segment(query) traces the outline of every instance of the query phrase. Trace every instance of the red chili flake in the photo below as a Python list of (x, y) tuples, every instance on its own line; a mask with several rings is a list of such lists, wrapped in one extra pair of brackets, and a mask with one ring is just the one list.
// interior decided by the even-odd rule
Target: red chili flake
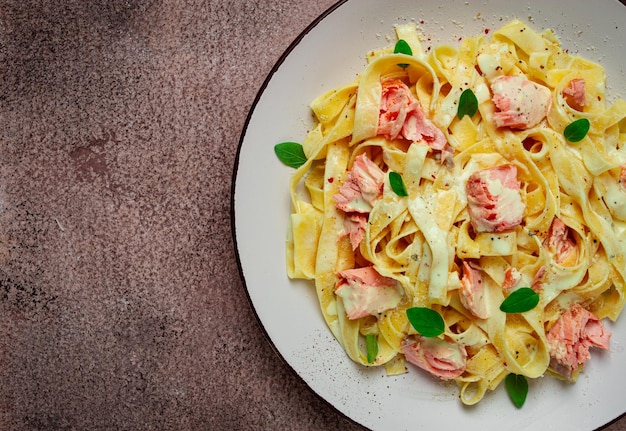
[(421, 25), (425, 24), (425, 22), (422, 18), (422, 20), (420, 20), (420, 24), (423, 24)]
[(460, 37), (459, 36), (458, 41), (461, 41), (462, 39), (462, 37)]
[(327, 181), (332, 184), (334, 182), (334, 178), (333, 177), (329, 177)]
[(489, 34), (490, 30), (489, 28), (485, 28), (484, 31), (485, 34)]

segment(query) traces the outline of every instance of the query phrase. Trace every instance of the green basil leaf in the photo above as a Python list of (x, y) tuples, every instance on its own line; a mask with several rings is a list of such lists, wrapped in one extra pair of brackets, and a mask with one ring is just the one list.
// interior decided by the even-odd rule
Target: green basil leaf
[(389, 179), (392, 190), (399, 196), (402, 197), (409, 196), (405, 186), (402, 176), (397, 172), (389, 171)]
[(586, 118), (581, 118), (574, 121), (566, 126), (563, 133), (566, 139), (570, 142), (578, 142), (582, 140), (587, 134), (590, 128), (590, 121)]
[(432, 309), (424, 307), (413, 307), (407, 309), (406, 312), (408, 320), (418, 333), (425, 337), (436, 337), (443, 333), (445, 328), (445, 323), (443, 317), (436, 311)]
[(396, 43), (394, 49), (394, 53), (399, 53), (409, 55), (413, 55), (412, 50), (408, 43), (403, 39), (399, 39)]
[(371, 364), (374, 362), (378, 353), (378, 344), (376, 336), (372, 334), (369, 334), (365, 336), (366, 344), (367, 362)]
[[(405, 54), (411, 56), (413, 55), (412, 50), (408, 43), (404, 40), (403, 39), (399, 39), (395, 45), (394, 50), (394, 54), (401, 53), (401, 54)], [(409, 66), (409, 64), (403, 64), (405, 63), (401, 64), (398, 64), (399, 67), (405, 68)]]
[(528, 311), (534, 308), (538, 304), (540, 299), (539, 294), (530, 288), (524, 287), (512, 292), (500, 305), (500, 310), (506, 313), (520, 313)]
[(301, 144), (293, 142), (284, 142), (275, 145), (274, 148), (275, 153), (281, 162), (288, 166), (296, 169), (303, 165), (307, 160), (305, 155)]
[(525, 376), (512, 373), (506, 376), (505, 381), (505, 386), (510, 397), (513, 403), (519, 408), (521, 408), (525, 402), (528, 392), (528, 383)]
[(462, 92), (459, 101), (457, 114), (458, 120), (462, 119), (465, 115), (469, 115), (471, 117), (475, 115), (478, 109), (478, 101), (475, 95), (472, 90), (468, 88)]

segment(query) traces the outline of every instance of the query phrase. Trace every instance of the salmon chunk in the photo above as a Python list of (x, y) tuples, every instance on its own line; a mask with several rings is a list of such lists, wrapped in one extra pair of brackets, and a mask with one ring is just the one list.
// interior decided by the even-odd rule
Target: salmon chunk
[(570, 81), (567, 86), (563, 89), (562, 93), (565, 100), (567, 104), (575, 110), (582, 111), (586, 104), (585, 81), (583, 78), (575, 78)]
[(547, 244), (549, 248), (553, 253), (555, 257), (555, 261), (560, 264), (574, 264), (578, 256), (576, 243), (572, 237), (571, 229), (564, 224), (559, 218), (555, 217), (552, 222), (551, 226), (548, 233)]
[(497, 127), (508, 127), (518, 129), (527, 129), (535, 126), (541, 122), (546, 116), (550, 109), (552, 100), (551, 92), (547, 87), (519, 76), (501, 76), (492, 82), (491, 87), (493, 95), (492, 99), (498, 111), (494, 113), (493, 118)]
[(448, 341), (438, 338), (429, 338), (416, 335), (405, 337), (401, 344), (401, 349), (407, 361), (427, 371), (443, 380), (449, 380), (458, 377), (464, 373), (467, 363), (467, 353), (465, 347), (457, 343)]
[(349, 237), (353, 250), (357, 249), (364, 236), (367, 223), (368, 215), (376, 201), (382, 196), (384, 184), (385, 174), (379, 167), (364, 154), (361, 154), (355, 158), (352, 168), (348, 173), (344, 182), (339, 189), (338, 193), (333, 196), (337, 208), (345, 213), (344, 228), (340, 235)]
[(341, 235), (349, 238), (353, 250), (356, 250), (359, 246), (365, 235), (365, 231), (367, 224), (368, 219), (366, 214), (358, 213), (350, 213), (346, 215), (344, 222), (344, 229)]
[(383, 276), (377, 272), (373, 266), (345, 270), (338, 273), (339, 279), (336, 285), (335, 290), (336, 295), (342, 298), (344, 307), (347, 315), (349, 319), (355, 319), (382, 312), (396, 307), (400, 302), (402, 298), (402, 293), (396, 280)]
[(525, 208), (521, 200), (520, 183), (517, 179), (517, 169), (515, 165), (507, 164), (475, 172), (469, 177), (466, 187), (469, 214), (472, 226), (476, 232), (501, 232), (510, 230), (521, 224)]
[(460, 300), (464, 307), (470, 311), (476, 318), (485, 319), (488, 317), (488, 311), (482, 272), (480, 268), (476, 265), (467, 261), (463, 261), (463, 274), (459, 294)]
[(551, 361), (551, 368), (570, 380), (574, 372), (590, 358), (590, 348), (595, 347), (608, 350), (611, 334), (604, 326), (598, 317), (578, 304), (574, 304), (570, 310), (561, 316), (547, 334), (547, 339), (550, 351)]
[(443, 151), (447, 146), (447, 141), (442, 131), (434, 125), (432, 121), (427, 118), (419, 102), (405, 83), (397, 79), (391, 79), (383, 82), (378, 129), (377, 134), (382, 135), (391, 140), (402, 138), (415, 142), (423, 140), (433, 149)]
[(339, 193), (333, 196), (337, 208), (345, 212), (369, 213), (375, 201), (382, 195), (385, 177), (385, 173), (372, 161), (365, 154), (361, 154), (355, 158), (352, 168), (348, 173), (345, 181), (339, 189)]

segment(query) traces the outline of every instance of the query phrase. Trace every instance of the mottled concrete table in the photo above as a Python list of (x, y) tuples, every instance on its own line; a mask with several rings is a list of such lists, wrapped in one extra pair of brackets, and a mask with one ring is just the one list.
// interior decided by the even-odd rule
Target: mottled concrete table
[[(332, 4), (334, 0), (312, 1), (82, 0), (30, 1), (4, 0), (0, 8), (0, 430), (360, 430), (316, 396), (276, 355), (256, 322), (237, 269), (230, 223), (231, 175), (239, 138), (249, 109), (267, 73), (286, 48), (307, 25)], [(626, 418), (606, 429), (626, 431)]]

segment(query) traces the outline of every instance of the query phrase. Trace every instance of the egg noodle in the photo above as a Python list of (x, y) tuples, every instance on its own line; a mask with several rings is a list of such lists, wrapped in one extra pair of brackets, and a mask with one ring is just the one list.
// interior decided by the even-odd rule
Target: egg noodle
[[(287, 267), (289, 278), (314, 280), (321, 312), (330, 330), (352, 360), (365, 366), (385, 366), (388, 376), (418, 370), (408, 363), (403, 345), (410, 337), (420, 337), (407, 318), (406, 309), (423, 306), (438, 311), (445, 321), (445, 331), (435, 339), (463, 348), (465, 356), (462, 371), (453, 378), (459, 385), (462, 403), (474, 405), (512, 373), (534, 378), (553, 373), (574, 381), (583, 365), (568, 375), (556, 369), (548, 332), (565, 313), (580, 305), (599, 319), (617, 319), (624, 305), (626, 272), (626, 184), (620, 184), (626, 159), (626, 101), (607, 101), (604, 67), (566, 51), (550, 29), (540, 34), (521, 21), (512, 20), (496, 31), (462, 39), (458, 46), (442, 45), (424, 50), (417, 26), (412, 23), (395, 26), (396, 37), (408, 43), (413, 55), (395, 53), (393, 45), (367, 53), (367, 65), (355, 81), (322, 94), (310, 104), (317, 123), (301, 143), (307, 160), (290, 178), (292, 209), (287, 240)], [(521, 221), (503, 229), (481, 230), (472, 224), (467, 186), (472, 173), (500, 166), (514, 166), (523, 210)], [(494, 82), (500, 77), (519, 77), (549, 89), (549, 107), (538, 123), (527, 127), (497, 125), (495, 120), (501, 107), (494, 102)], [(434, 125), (445, 137), (445, 147), (435, 147), (426, 135), (411, 140), (397, 131), (381, 133), (381, 106), (385, 81), (404, 84), (419, 103), (428, 123)], [(399, 297), (392, 307), (349, 317), (347, 298), (336, 293), (342, 271), (372, 266), (380, 276), (397, 282)], [(365, 156), (386, 174), (380, 195), (372, 200), (359, 236), (347, 234), (348, 213), (337, 206), (337, 198), (359, 156)], [(509, 294), (524, 285), (539, 293), (539, 304), (528, 312), (506, 313), (498, 308)], [(578, 143), (566, 140), (563, 129), (579, 118), (589, 119), (590, 129)], [(483, 290), (478, 298), (464, 297), (463, 286), (471, 268), (479, 273)], [(462, 92), (470, 88), (479, 105), (476, 114), (456, 116)], [(549, 241), (556, 218), (560, 221), (570, 248), (565, 256)], [(571, 82), (584, 83), (584, 102), (577, 104), (567, 96)], [(390, 171), (400, 174), (408, 196), (398, 195), (390, 184)], [(376, 358), (368, 360), (365, 337), (374, 334), (377, 345)], [(480, 313), (471, 307), (480, 301)]]

